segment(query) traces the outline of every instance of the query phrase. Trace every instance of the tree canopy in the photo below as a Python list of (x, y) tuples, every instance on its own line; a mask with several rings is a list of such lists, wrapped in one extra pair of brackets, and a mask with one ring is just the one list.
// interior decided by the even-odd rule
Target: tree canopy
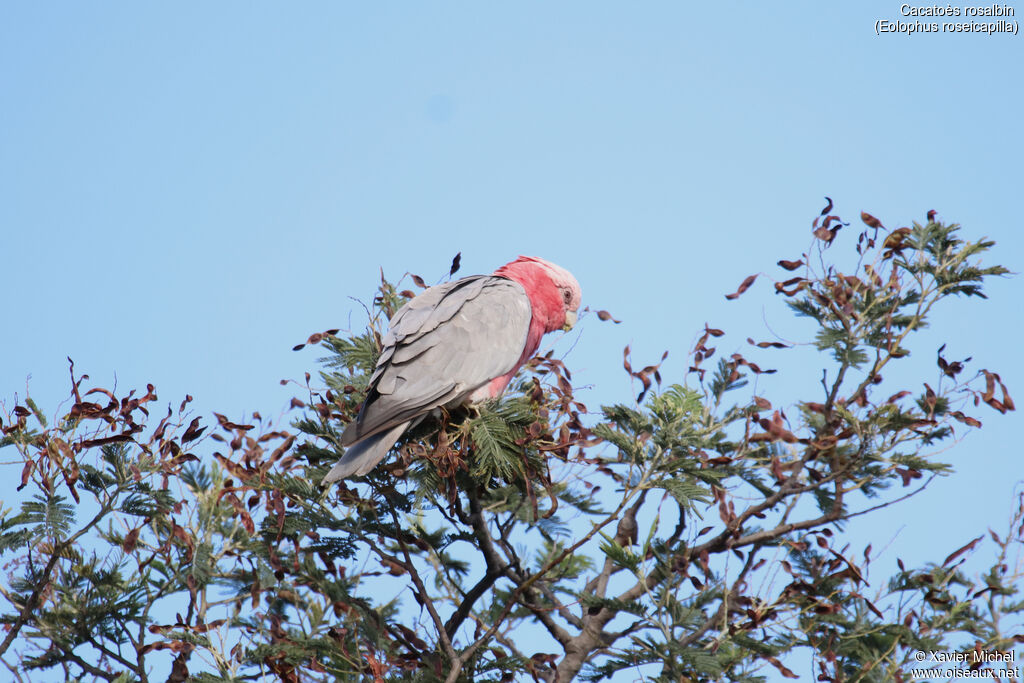
[[(324, 350), (317, 376), (307, 373), (291, 425), (277, 425), (257, 413), (243, 422), (192, 415), (189, 396), (162, 414), (154, 385), (121, 396), (90, 383), (71, 363), (71, 409), (51, 420), (26, 396), (0, 419), (9, 476), (20, 477), (22, 499), (5, 502), (0, 525), (4, 638), (0, 658), (17, 680), (72, 679), (103, 681), (455, 681), (569, 680), (756, 681), (799, 673), (824, 681), (896, 681), (914, 678), (920, 652), (1004, 653), (1023, 641), (1020, 550), (1024, 534), (1024, 496), (1001, 529), (989, 531), (998, 551), (978, 576), (961, 566), (980, 547), (981, 535), (931, 563), (885, 575), (870, 566), (881, 550), (848, 544), (845, 522), (863, 514), (882, 520), (935, 476), (955, 475), (943, 452), (967, 431), (981, 427), (980, 410), (1014, 411), (1014, 403), (998, 373), (938, 350), (936, 371), (896, 387), (882, 375), (918, 348), (915, 334), (930, 323), (943, 327), (941, 300), (983, 297), (983, 281), (1009, 271), (980, 262), (992, 241), (963, 239), (959, 226), (935, 220), (891, 230), (865, 212), (855, 240), (830, 203), (813, 222), (814, 246), (795, 260), (779, 260), (774, 292), (816, 331), (802, 346), (815, 350), (822, 377), (789, 403), (756, 393), (750, 381), (794, 345), (784, 340), (749, 341), (750, 353), (715, 353), (725, 332), (705, 324), (681, 377), (663, 377), (660, 363), (636, 368), (626, 347), (623, 366), (642, 391), (595, 411), (574, 395), (571, 360), (549, 353), (532, 359), (502, 399), (451, 411), (422, 422), (372, 473), (325, 490), (318, 483), (342, 451), (337, 438), (358, 411), (389, 317), (414, 294), (383, 279), (367, 309), (366, 329), (317, 333), (308, 340)], [(954, 664), (963, 669), (1004, 666), (976, 656)], [(753, 274), (726, 298), (735, 299), (757, 283)]]

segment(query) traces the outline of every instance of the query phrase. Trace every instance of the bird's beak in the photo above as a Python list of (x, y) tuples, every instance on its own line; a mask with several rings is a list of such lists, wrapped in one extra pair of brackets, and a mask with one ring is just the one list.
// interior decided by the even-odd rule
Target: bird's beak
[(573, 328), (577, 321), (577, 311), (570, 310), (566, 312), (565, 322), (562, 328), (564, 332), (565, 331), (569, 331)]

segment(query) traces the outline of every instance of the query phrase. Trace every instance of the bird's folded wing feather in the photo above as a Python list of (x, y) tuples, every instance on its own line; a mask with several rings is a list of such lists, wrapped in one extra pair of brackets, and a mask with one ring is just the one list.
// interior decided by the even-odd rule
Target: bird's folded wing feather
[(427, 289), (397, 312), (383, 341), (383, 350), (371, 379), (367, 399), (358, 417), (343, 433), (341, 442), (348, 445), (411, 419), (433, 408), (461, 400), (474, 390), (515, 368), (525, 347), (531, 316), (531, 306), (525, 291), (519, 283), (504, 278), (489, 276), (474, 276)]

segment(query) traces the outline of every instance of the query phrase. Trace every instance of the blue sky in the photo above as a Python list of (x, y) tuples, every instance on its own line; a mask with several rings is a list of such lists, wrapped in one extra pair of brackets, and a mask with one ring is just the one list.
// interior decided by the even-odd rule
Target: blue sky
[[(9, 405), (26, 387), (50, 414), (68, 393), (66, 355), (99, 384), (126, 390), (154, 382), (162, 401), (176, 403), (189, 392), (199, 413), (280, 415), (293, 392), (277, 382), (315, 369), (316, 350), (290, 351), (312, 331), (361, 325), (361, 307), (383, 271), (394, 278), (409, 270), (436, 282), (461, 250), (464, 274), (489, 271), (521, 253), (543, 256), (571, 270), (583, 286), (584, 302), (624, 320), (618, 327), (586, 317), (578, 334), (557, 343), (587, 390), (590, 405), (626, 400), (632, 392), (620, 368), (623, 345), (643, 364), (670, 350), (665, 379), (681, 381), (688, 351), (705, 322), (733, 333), (721, 351), (746, 350), (745, 337), (768, 338), (767, 324), (800, 333), (765, 285), (732, 304), (723, 299), (744, 277), (809, 248), (809, 223), (830, 195), (847, 221), (866, 209), (891, 227), (922, 219), (928, 209), (998, 243), (991, 259), (1019, 272), (1024, 265), (1020, 222), (1024, 43), (1015, 35), (875, 35), (876, 19), (901, 20), (899, 2), (541, 3), (222, 3), (147, 5), (132, 3), (5, 3), (0, 10), (0, 279), (3, 284), (0, 396)], [(962, 470), (889, 520), (905, 560), (938, 559), (1008, 515), (1020, 473), (1019, 418), (988, 413), (984, 428), (947, 455)], [(1022, 394), (1020, 277), (994, 282), (987, 303), (941, 309), (918, 362), (934, 378), (934, 350), (946, 340), (951, 359), (971, 355)], [(800, 396), (816, 372), (767, 380), (763, 393)], [(921, 538), (936, 523), (949, 535), (940, 547)]]

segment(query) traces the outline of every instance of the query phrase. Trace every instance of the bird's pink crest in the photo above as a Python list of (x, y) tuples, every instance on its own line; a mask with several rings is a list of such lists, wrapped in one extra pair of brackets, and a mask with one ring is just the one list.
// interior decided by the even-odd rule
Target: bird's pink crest
[(496, 270), (494, 274), (512, 279), (523, 285), (534, 309), (534, 317), (544, 317), (545, 332), (557, 330), (566, 324), (566, 313), (578, 311), (581, 301), (581, 289), (575, 277), (567, 270), (555, 264), (538, 257), (520, 256), (516, 259)]

